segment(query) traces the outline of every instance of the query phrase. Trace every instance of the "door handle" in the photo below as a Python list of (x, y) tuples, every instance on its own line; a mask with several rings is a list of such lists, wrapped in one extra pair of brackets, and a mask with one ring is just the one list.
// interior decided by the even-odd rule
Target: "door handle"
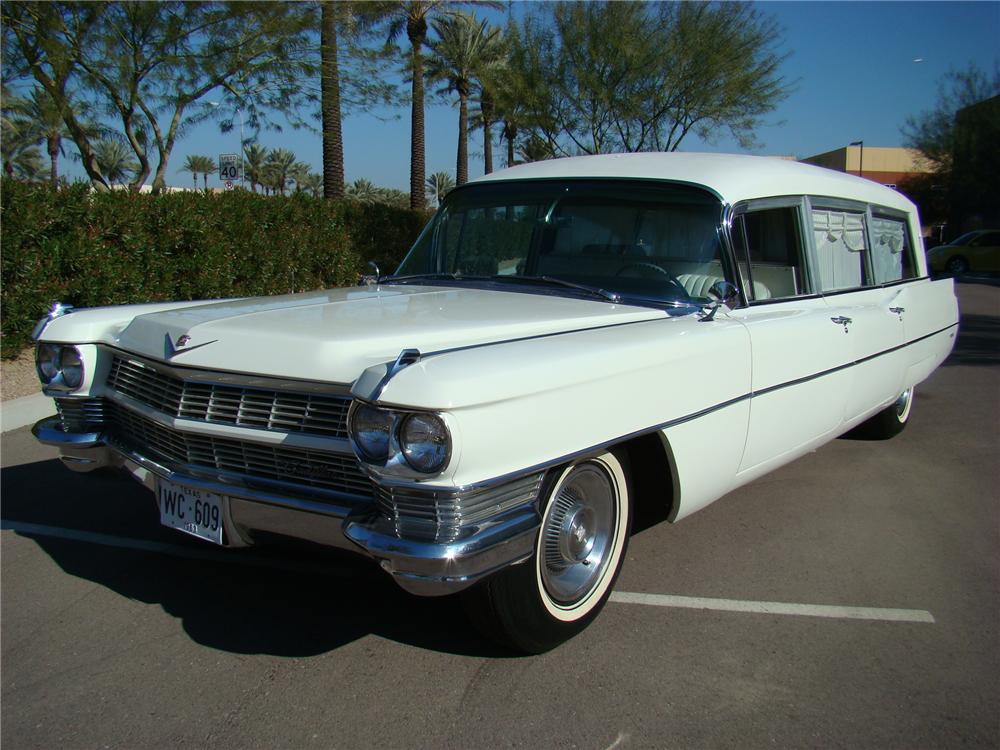
[(891, 307), (890, 306), (889, 311), (895, 314), (900, 315), (905, 312), (905, 308), (901, 307)]
[(848, 324), (853, 322), (850, 317), (842, 316), (838, 316), (836, 317), (831, 317), (830, 320), (836, 324), (844, 326), (844, 332), (848, 334)]

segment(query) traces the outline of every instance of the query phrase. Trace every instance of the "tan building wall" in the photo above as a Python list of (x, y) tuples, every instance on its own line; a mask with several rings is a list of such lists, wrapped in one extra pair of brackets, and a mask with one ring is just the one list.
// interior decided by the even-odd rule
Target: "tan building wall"
[(801, 159), (800, 161), (835, 170), (855, 174), (861, 173), (865, 178), (884, 184), (896, 184), (907, 175), (924, 173), (927, 171), (923, 166), (918, 152), (912, 149), (892, 147), (863, 147), (863, 165), (862, 161), (862, 148), (858, 146), (847, 146), (842, 148)]

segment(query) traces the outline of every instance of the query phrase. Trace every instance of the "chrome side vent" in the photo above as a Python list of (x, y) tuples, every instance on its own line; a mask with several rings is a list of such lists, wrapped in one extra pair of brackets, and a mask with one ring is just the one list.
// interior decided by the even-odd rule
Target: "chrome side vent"
[(394, 524), (397, 537), (406, 539), (444, 543), (455, 541), (466, 531), (518, 506), (533, 502), (537, 499), (544, 474), (533, 474), (498, 486), (455, 494), (407, 488), (376, 487), (376, 505), (380, 513)]
[(56, 398), (55, 403), (58, 415), (61, 421), (63, 431), (67, 433), (82, 433), (97, 432), (105, 426), (105, 415), (104, 400), (97, 398)]

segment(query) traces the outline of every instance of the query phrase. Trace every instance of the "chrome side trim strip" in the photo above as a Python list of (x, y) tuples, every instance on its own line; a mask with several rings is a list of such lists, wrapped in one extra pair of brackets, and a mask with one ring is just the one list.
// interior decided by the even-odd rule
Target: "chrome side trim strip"
[[(507, 482), (591, 455), (597, 454), (610, 447), (639, 437), (686, 423), (752, 398), (814, 380), (894, 352), (941, 334), (960, 325), (956, 323), (906, 343), (880, 352), (857, 361), (852, 361), (830, 369), (794, 380), (774, 385), (758, 391), (753, 391), (653, 426), (647, 427), (515, 472), (459, 487), (447, 487), (401, 482), (387, 482), (384, 477), (378, 477), (377, 482), (384, 487), (412, 488), (421, 491), (457, 494), (483, 489)], [(368, 467), (362, 462), (362, 468), (368, 471)]]

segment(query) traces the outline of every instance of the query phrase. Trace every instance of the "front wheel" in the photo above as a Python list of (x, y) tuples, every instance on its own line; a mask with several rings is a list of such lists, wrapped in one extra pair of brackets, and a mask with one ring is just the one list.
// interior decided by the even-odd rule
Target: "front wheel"
[(967, 273), (970, 267), (968, 262), (963, 256), (954, 256), (946, 263), (946, 271), (955, 275), (961, 275)]
[(541, 501), (541, 525), (532, 558), (524, 563), (507, 568), (465, 593), (466, 608), (473, 622), (490, 638), (521, 652), (539, 653), (549, 650), (583, 630), (596, 616), (606, 603), (623, 562), (631, 526), (631, 498), (624, 461), (613, 451), (583, 460), (558, 471)]

